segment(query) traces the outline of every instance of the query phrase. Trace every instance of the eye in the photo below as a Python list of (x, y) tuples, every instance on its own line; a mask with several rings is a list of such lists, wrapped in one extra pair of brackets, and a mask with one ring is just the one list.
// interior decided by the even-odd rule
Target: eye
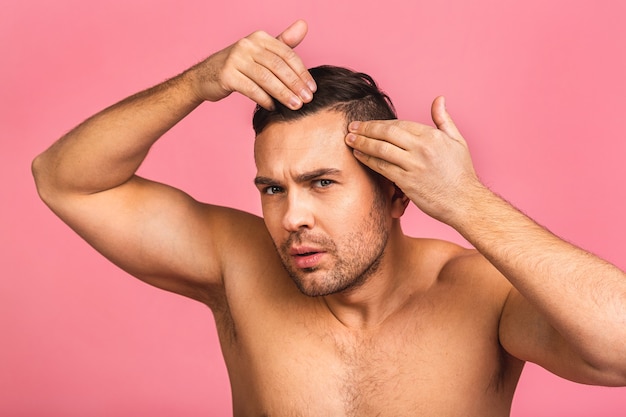
[(271, 195), (279, 194), (279, 193), (283, 192), (283, 191), (282, 187), (276, 186), (268, 186), (263, 190), (264, 192), (264, 194)]
[(318, 187), (321, 188), (326, 188), (332, 185), (334, 182), (333, 180), (325, 179), (318, 179), (320, 180), (315, 180), (313, 183), (313, 185)]

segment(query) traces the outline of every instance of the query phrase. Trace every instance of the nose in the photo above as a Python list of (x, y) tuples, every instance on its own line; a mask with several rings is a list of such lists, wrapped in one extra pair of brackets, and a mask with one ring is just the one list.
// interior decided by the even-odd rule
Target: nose
[(303, 228), (312, 228), (314, 225), (314, 213), (312, 203), (302, 193), (290, 192), (286, 200), (286, 207), (283, 218), (283, 227), (290, 232), (295, 232)]

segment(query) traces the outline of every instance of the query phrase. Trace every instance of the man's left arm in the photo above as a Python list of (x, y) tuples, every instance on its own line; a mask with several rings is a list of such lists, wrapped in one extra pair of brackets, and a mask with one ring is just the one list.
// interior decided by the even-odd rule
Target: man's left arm
[(559, 238), (523, 214), (483, 185), (476, 176), (467, 145), (445, 108), (444, 100), (441, 96), (433, 102), (432, 113), (436, 128), (416, 123), (395, 120), (385, 121), (352, 122), (345, 142), (353, 148), (357, 159), (394, 182), (425, 213), (455, 228), (514, 285), (504, 305), (500, 327), (500, 341), (507, 351), (520, 359), (534, 362), (565, 378), (585, 383), (603, 385), (626, 385), (626, 274), (615, 266)]

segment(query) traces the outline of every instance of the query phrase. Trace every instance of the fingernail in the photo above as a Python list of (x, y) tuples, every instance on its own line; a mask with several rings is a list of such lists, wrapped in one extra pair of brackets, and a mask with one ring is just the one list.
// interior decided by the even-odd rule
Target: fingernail
[(300, 92), (300, 97), (304, 102), (308, 102), (312, 100), (313, 97), (311, 92), (307, 89), (302, 89)]
[(349, 143), (354, 143), (356, 139), (356, 135), (349, 133), (346, 137), (346, 141)]
[(352, 130), (357, 130), (359, 128), (360, 124), (360, 122), (356, 121), (354, 121), (349, 124), (349, 129)]
[(310, 91), (315, 92), (317, 90), (317, 86), (315, 82), (312, 80), (310, 80), (306, 82), (307, 85), (310, 90)]
[(302, 102), (298, 97), (294, 95), (289, 100), (289, 104), (292, 109), (297, 109), (301, 107), (302, 103)]

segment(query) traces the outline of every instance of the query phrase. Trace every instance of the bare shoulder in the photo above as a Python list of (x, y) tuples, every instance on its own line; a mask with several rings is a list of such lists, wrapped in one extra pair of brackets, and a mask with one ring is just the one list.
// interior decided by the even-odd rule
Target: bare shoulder
[(223, 261), (224, 272), (232, 271), (238, 265), (253, 263), (271, 254), (275, 254), (275, 249), (262, 217), (236, 209), (225, 207), (206, 205), (207, 217), (210, 221), (210, 228), (213, 234), (216, 245), (215, 250), (220, 254), (219, 258)]
[(512, 287), (510, 283), (483, 255), (473, 248), (466, 248), (451, 242), (434, 239), (418, 239), (417, 247), (426, 263), (431, 265), (437, 271), (436, 284), (450, 289), (454, 289), (453, 293), (471, 295), (477, 299), (489, 300), (489, 302), (494, 304), (494, 308), (501, 309)]
[(227, 281), (244, 280), (250, 276), (271, 258), (276, 256), (274, 247), (262, 217), (233, 208), (203, 204), (202, 208), (204, 221), (197, 233), (207, 237), (211, 247), (207, 252), (215, 261), (214, 267), (219, 273), (220, 277), (219, 282), (220, 286), (227, 285)]
[(253, 214), (226, 207), (207, 206), (208, 213), (207, 235), (212, 231), (214, 257), (220, 261), (218, 266), (221, 276), (218, 291), (213, 291), (213, 296), (207, 303), (214, 311), (226, 307), (225, 302), (230, 310), (240, 308), (247, 310), (250, 306), (250, 300), (255, 298), (257, 302), (283, 297), (286, 290), (289, 298), (299, 295), (291, 292), (296, 288), (286, 274), (273, 241), (267, 229), (263, 218)]
[(504, 276), (479, 252), (475, 249), (471, 248), (465, 248), (453, 243), (444, 241), (437, 241), (439, 246), (441, 246), (447, 256), (444, 258), (445, 264), (443, 265), (441, 279), (456, 277), (474, 281), (479, 280), (486, 281), (494, 285), (506, 283), (510, 285)]

